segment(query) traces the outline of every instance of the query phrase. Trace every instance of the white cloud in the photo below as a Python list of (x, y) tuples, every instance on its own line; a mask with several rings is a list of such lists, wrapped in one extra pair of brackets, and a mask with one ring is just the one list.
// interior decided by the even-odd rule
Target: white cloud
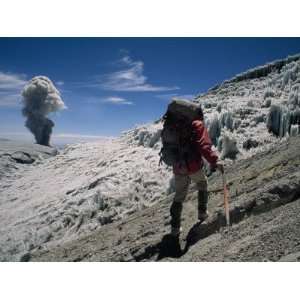
[(147, 82), (147, 77), (143, 74), (144, 70), (144, 63), (141, 61), (133, 61), (128, 55), (124, 55), (119, 62), (124, 69), (114, 72), (98, 77), (98, 82), (100, 87), (106, 90), (120, 91), (143, 92), (151, 92), (164, 91), (175, 90), (179, 89), (178, 87), (174, 86), (175, 87), (157, 86), (153, 85)]
[(193, 100), (195, 97), (195, 95), (189, 94), (183, 94), (172, 93), (168, 94), (162, 94), (156, 95), (157, 98), (165, 100), (171, 100), (173, 98), (185, 99), (189, 100)]
[(0, 91), (0, 107), (19, 107), (21, 104), (21, 95), (19, 94), (13, 94), (9, 92), (4, 92)]
[(22, 89), (25, 85), (26, 83), (25, 76), (21, 74), (19, 74), (5, 73), (0, 71), (0, 106), (11, 107), (16, 107), (20, 105), (21, 104), (20, 100), (21, 98), (20, 94)]
[(169, 100), (172, 99), (172, 98), (177, 96), (177, 94), (173, 93), (169, 94), (159, 94), (154, 97), (165, 100)]
[(20, 90), (26, 83), (26, 79), (25, 81), (24, 75), (20, 74), (14, 74), (4, 73), (0, 71), (0, 90), (6, 90), (19, 88)]
[(104, 98), (102, 102), (107, 103), (118, 105), (133, 105), (133, 102), (132, 102), (120, 97), (116, 97), (112, 96), (113, 97)]

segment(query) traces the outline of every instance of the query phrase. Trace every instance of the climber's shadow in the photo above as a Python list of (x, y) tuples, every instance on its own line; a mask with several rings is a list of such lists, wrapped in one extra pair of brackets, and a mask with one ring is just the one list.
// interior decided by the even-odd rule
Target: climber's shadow
[(189, 230), (188, 234), (185, 239), (186, 240), (185, 245), (183, 249), (181, 247), (179, 238), (173, 237), (172, 235), (168, 234), (163, 237), (161, 242), (157, 245), (158, 250), (158, 254), (157, 261), (158, 261), (166, 257), (180, 258), (182, 256), (188, 252), (189, 248), (198, 242), (206, 236), (207, 226), (207, 224), (203, 224), (197, 223)]
[(205, 233), (207, 229), (207, 224), (203, 224), (197, 223), (193, 225), (193, 226), (189, 231), (187, 236), (186, 237), (186, 243), (184, 248), (182, 252), (182, 255), (186, 254), (191, 246), (192, 246), (198, 242), (205, 237)]
[(169, 257), (178, 258), (182, 256), (182, 250), (180, 244), (179, 238), (177, 237), (175, 237), (169, 234), (168, 234), (164, 236), (161, 241), (157, 246), (158, 250), (158, 254), (157, 261), (158, 261), (166, 257)]

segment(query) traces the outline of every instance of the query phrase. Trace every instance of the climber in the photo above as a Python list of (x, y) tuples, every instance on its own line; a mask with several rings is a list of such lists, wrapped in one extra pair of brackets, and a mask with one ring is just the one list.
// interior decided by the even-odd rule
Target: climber
[[(171, 235), (175, 236), (179, 236), (181, 229), (181, 215), (183, 204), (187, 194), (189, 185), (192, 181), (196, 183), (198, 194), (198, 221), (201, 223), (208, 218), (207, 204), (208, 198), (207, 179), (203, 169), (203, 158), (209, 163), (212, 171), (219, 170), (224, 173), (224, 166), (219, 160), (216, 152), (212, 150), (212, 143), (207, 130), (204, 124), (203, 112), (200, 106), (190, 102), (182, 100), (176, 100), (171, 103), (165, 116), (164, 127), (161, 134), (163, 146), (161, 153), (162, 159), (165, 163), (172, 166), (175, 179), (175, 195), (170, 209), (171, 219)], [(174, 152), (176, 141), (177, 141), (177, 150)]]

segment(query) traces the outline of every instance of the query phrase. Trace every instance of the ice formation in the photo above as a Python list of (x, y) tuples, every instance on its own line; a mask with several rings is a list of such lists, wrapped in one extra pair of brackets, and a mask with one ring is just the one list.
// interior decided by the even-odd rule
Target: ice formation
[[(8, 180), (0, 182), (0, 210), (6, 214), (1, 214), (0, 223), (0, 260), (18, 260), (23, 253), (41, 246), (45, 247), (52, 244), (56, 244), (63, 239), (65, 241), (94, 230), (108, 223), (118, 220), (135, 212), (150, 206), (159, 201), (171, 191), (169, 185), (172, 175), (171, 170), (159, 164), (158, 150), (148, 147), (138, 146), (140, 134), (144, 129), (124, 134), (121, 138), (99, 142), (78, 144), (68, 146), (59, 154), (52, 158), (45, 160), (43, 164), (35, 164), (28, 167), (25, 177), (21, 176), (12, 183)], [(145, 137), (144, 142), (148, 145), (151, 140)]]
[(215, 146), (217, 145), (219, 137), (220, 137), (221, 133), (222, 126), (220, 121), (219, 116), (218, 114), (213, 114), (212, 119), (208, 121), (206, 121), (208, 129), (209, 134), (212, 141)]
[(229, 158), (230, 159), (236, 159), (237, 155), (239, 152), (239, 150), (237, 146), (237, 142), (235, 137), (231, 133), (227, 131), (223, 131), (219, 143), (218, 149), (221, 153), (221, 159)]

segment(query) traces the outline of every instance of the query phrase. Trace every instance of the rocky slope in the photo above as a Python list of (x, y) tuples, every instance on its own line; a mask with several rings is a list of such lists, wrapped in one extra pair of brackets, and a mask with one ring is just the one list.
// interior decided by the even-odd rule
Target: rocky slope
[[(106, 238), (105, 231), (123, 222), (133, 227), (131, 231), (128, 226), (117, 238), (120, 248), (114, 246), (116, 253), (107, 254), (111, 249), (106, 248), (101, 257), (96, 255), (93, 259), (114, 260), (125, 260), (120, 253), (126, 252), (126, 258), (134, 239), (129, 237), (127, 245), (125, 234), (139, 236), (130, 218), (134, 216), (141, 224), (145, 223), (145, 228), (152, 227), (157, 222), (162, 226), (153, 230), (157, 235), (158, 241), (167, 229), (168, 207), (172, 197), (173, 182), (171, 169), (159, 164), (161, 121), (150, 124), (145, 124), (122, 134), (119, 138), (90, 143), (69, 145), (55, 156), (45, 160), (36, 159), (34, 155), (22, 150), (11, 155), (4, 142), (0, 143), (2, 167), (0, 173), (0, 261), (26, 259), (29, 253), (51, 249), (63, 243), (72, 243), (90, 236), (94, 232), (98, 232), (99, 240)], [(280, 141), (284, 144), (289, 142), (290, 137), (297, 135), (300, 131), (300, 54), (243, 73), (196, 97), (194, 101), (201, 103), (204, 109), (206, 125), (217, 150), (227, 165), (229, 174), (233, 172), (245, 181), (235, 189), (231, 186), (231, 193), (236, 193), (242, 197), (249, 197), (242, 184), (248, 184), (243, 172), (248, 170), (248, 166), (257, 159), (262, 159), (261, 153), (274, 156), (271, 152)], [(250, 179), (251, 191), (260, 190), (262, 182)], [(139, 247), (138, 253), (147, 247), (148, 239), (153, 235), (146, 232), (143, 239), (144, 247)], [(219, 204), (221, 193), (215, 193), (212, 198), (211, 205)], [(220, 189), (220, 183), (213, 174), (212, 179), (212, 188)], [(153, 215), (148, 221), (139, 216), (152, 211)], [(38, 152), (38, 156), (46, 150), (41, 148)], [(165, 218), (164, 227), (160, 222), (161, 218)], [(194, 211), (194, 205), (187, 201), (187, 206), (191, 205)], [(268, 168), (266, 158), (264, 170)], [(259, 170), (261, 166), (255, 164)]]
[(91, 234), (81, 238), (50, 249), (27, 253), (22, 260), (48, 261), (198, 261), (300, 261), (300, 214), (300, 136), (282, 143), (270, 150), (257, 154), (249, 159), (241, 160), (227, 168), (227, 178), (230, 189), (230, 210), (232, 226), (226, 228), (222, 204), (222, 196), (220, 175), (215, 173), (209, 179), (211, 194), (209, 205), (211, 216), (208, 221), (200, 225), (196, 225), (196, 194), (192, 189), (185, 203), (183, 214), (183, 233), (178, 241), (173, 239), (168, 235), (169, 227), (169, 208), (172, 196), (164, 198), (161, 202), (126, 219), (105, 226)]
[(57, 154), (57, 150), (53, 148), (39, 145), (35, 144), (25, 143), (21, 143), (0, 138), (0, 179), (3, 177), (7, 178), (12, 173), (17, 170), (23, 169), (24, 165), (28, 165), (31, 164), (36, 165), (40, 163), (43, 159), (48, 158)]

